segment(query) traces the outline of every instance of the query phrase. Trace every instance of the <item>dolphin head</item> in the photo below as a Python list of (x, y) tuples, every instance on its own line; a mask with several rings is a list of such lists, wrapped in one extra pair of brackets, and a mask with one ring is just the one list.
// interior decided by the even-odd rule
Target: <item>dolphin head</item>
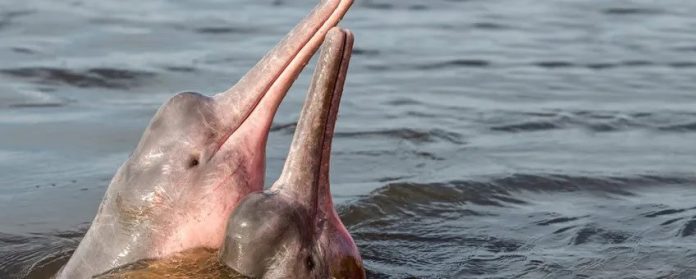
[(365, 274), (356, 246), (334, 209), (329, 188), (329, 160), (334, 127), (353, 44), (353, 35), (349, 31), (335, 28), (327, 34), (310, 89), (300, 117), (282, 174), (269, 191), (253, 193), (244, 198), (231, 216), (227, 228), (227, 235), (219, 257), (223, 263), (246, 276), (262, 278), (364, 278)]

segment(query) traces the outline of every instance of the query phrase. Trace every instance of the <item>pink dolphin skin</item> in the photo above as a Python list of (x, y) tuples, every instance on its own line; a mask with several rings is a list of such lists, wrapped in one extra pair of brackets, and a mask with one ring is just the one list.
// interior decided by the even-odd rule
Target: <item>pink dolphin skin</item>
[(329, 182), (329, 164), (332, 140), (339, 106), (353, 45), (353, 35), (349, 31), (335, 28), (329, 32), (324, 44), (307, 98), (305, 102), (282, 174), (268, 191), (253, 193), (243, 199), (230, 218), (224, 245), (220, 253), (220, 260), (229, 267), (246, 276), (257, 278), (365, 278), (365, 271), (356, 245), (335, 211), (331, 196)]
[(265, 171), (265, 147), (272, 120), (281, 101), (296, 78), (323, 41), (327, 32), (339, 22), (352, 4), (352, 0), (324, 0), (234, 86), (225, 92), (209, 97), (195, 93), (182, 93), (173, 97), (157, 111), (132, 154), (113, 177), (91, 226), (69, 261), (55, 277), (72, 279), (89, 278), (119, 266), (144, 259), (163, 258), (174, 253), (197, 247), (219, 249), (223, 243), (228, 218), (241, 199), (253, 192), (262, 191)]

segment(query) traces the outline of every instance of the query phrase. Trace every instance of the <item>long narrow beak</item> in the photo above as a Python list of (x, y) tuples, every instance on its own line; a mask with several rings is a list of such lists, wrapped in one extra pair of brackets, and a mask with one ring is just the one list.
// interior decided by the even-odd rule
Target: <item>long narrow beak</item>
[(229, 127), (227, 137), (223, 138), (220, 145), (245, 122), (255, 122), (250, 129), (255, 131), (254, 134), (260, 137), (266, 137), (274, 115), (283, 98), (297, 77), (319, 47), (327, 32), (339, 22), (352, 4), (352, 0), (322, 0), (309, 15), (305, 18), (280, 42), (270, 51), (233, 87), (214, 97), (218, 106), (217, 110), (224, 127)]
[(299, 202), (316, 213), (319, 200), (324, 200), (319, 195), (331, 195), (328, 191), (328, 181), (329, 163), (333, 134), (339, 106), (353, 45), (353, 36), (350, 31), (334, 27), (328, 34), (320, 55), (317, 67), (303, 108), (300, 117), (283, 171), (278, 181), (273, 185), (272, 190), (280, 191), (293, 196)]

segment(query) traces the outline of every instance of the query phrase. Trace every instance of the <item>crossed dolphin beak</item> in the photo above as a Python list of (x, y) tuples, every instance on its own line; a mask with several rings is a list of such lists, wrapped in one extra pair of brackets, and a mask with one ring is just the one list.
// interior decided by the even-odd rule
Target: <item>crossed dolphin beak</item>
[[(244, 134), (250, 136), (248, 142), (257, 142), (264, 147), (267, 135), (274, 115), (283, 98), (296, 79), (324, 40), (325, 34), (340, 21), (352, 4), (353, 0), (322, 0), (313, 11), (290, 31), (287, 36), (270, 51), (232, 87), (224, 92), (214, 96), (220, 111), (225, 112), (221, 118), (223, 123), (236, 123), (234, 127), (228, 127), (230, 133)], [(226, 138), (223, 139), (215, 152), (224, 147)]]

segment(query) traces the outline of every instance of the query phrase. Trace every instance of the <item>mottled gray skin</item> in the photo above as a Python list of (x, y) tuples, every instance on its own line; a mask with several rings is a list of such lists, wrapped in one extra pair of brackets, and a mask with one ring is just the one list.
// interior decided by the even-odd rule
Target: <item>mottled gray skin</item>
[(291, 85), (324, 39), (327, 31), (338, 23), (351, 4), (352, 0), (324, 0), (273, 49), (233, 87), (222, 93), (209, 97), (195, 93), (183, 93), (176, 95), (160, 108), (149, 124), (135, 150), (114, 176), (90, 228), (69, 261), (55, 277), (60, 278), (89, 278), (119, 266), (140, 260), (162, 258), (177, 252), (199, 247), (219, 249), (223, 242), (228, 218), (241, 199), (250, 193), (262, 190), (265, 170), (265, 148), (269, 129), (278, 106)]
[(348, 31), (334, 28), (327, 35), (308, 96), (302, 111), (286, 163), (281, 176), (267, 192), (253, 193), (242, 200), (231, 216), (227, 228), (227, 233), (220, 257), (223, 263), (244, 275), (257, 278), (365, 278), (365, 272), (356, 245), (339, 218), (332, 203), (329, 185), (329, 162), (332, 138), (341, 96), (353, 44), (353, 35)]

